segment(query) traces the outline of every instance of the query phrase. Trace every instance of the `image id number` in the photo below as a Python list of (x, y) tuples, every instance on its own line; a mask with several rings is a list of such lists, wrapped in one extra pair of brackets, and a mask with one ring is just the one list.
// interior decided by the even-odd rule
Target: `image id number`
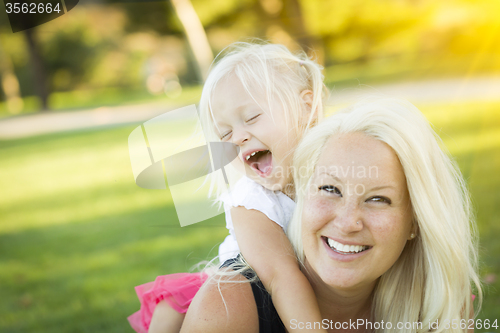
[(488, 329), (493, 328), (498, 329), (498, 322), (497, 324), (498, 319), (493, 320), (487, 319), (482, 320), (480, 319), (469, 319), (467, 323), (464, 319), (460, 320), (456, 319), (450, 321), (448, 319), (443, 322), (445, 330), (451, 328), (456, 329), (460, 328), (461, 329), (483, 329), (481, 328)]
[(6, 11), (8, 15), (12, 13), (16, 14), (21, 13), (29, 14), (50, 13), (55, 12), (59, 13), (61, 11), (59, 3), (58, 3), (53, 7), (51, 3), (6, 3)]

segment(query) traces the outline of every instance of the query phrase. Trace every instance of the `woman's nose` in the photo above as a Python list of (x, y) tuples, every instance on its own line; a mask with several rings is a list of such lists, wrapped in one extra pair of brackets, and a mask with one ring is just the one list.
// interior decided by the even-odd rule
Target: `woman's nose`
[(360, 208), (356, 203), (349, 203), (345, 202), (337, 207), (334, 218), (334, 222), (335, 226), (344, 232), (348, 233), (360, 231), (363, 227), (363, 220)]

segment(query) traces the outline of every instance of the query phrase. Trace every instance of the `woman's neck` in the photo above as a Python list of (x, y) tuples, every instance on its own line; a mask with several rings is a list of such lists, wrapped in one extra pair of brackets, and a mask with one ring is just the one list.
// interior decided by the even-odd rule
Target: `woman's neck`
[[(371, 320), (371, 316), (372, 294), (376, 283), (370, 285), (347, 289), (335, 288), (325, 284), (311, 269), (305, 269), (304, 273), (308, 279), (316, 295), (321, 314), (323, 319), (328, 319), (329, 324), (333, 329), (336, 322), (343, 323), (357, 322), (358, 318), (366, 321)], [(356, 326), (357, 329), (352, 330), (353, 326), (349, 324), (349, 328), (335, 331), (350, 332), (351, 330), (359, 333), (364, 332), (365, 326), (359, 327)]]

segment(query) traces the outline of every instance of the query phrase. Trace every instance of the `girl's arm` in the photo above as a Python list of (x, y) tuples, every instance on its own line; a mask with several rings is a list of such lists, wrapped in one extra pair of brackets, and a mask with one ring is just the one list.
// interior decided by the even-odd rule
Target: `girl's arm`
[[(322, 320), (316, 298), (310, 283), (300, 270), (294, 251), (282, 228), (263, 213), (256, 210), (249, 210), (240, 206), (231, 209), (231, 215), (239, 248), (245, 259), (255, 271), (265, 287), (272, 297), (274, 305), (282, 321), (290, 332), (294, 327), (298, 327), (292, 331), (325, 332), (327, 330), (320, 329)], [(316, 323), (315, 329), (298, 329), (299, 323)]]

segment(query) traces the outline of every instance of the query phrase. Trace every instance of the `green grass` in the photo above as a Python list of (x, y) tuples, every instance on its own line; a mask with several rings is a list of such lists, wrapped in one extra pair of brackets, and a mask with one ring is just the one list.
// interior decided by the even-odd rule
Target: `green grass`
[(168, 191), (141, 189), (135, 185), (128, 155), (127, 138), (133, 127), (119, 129), (50, 135), (29, 139), (1, 142), (0, 216), (0, 292), (2, 296), (0, 304), (0, 332), (131, 332), (125, 317), (138, 309), (138, 303), (133, 286), (153, 280), (158, 275), (186, 271), (193, 265), (216, 254), (216, 246), (226, 235), (223, 218), (219, 217), (196, 225), (180, 228)]
[[(134, 126), (57, 134), (0, 142), (0, 332), (132, 332), (125, 318), (139, 308), (133, 286), (152, 280), (158, 275), (185, 271), (201, 260), (213, 257), (226, 234), (222, 216), (183, 229), (179, 225), (168, 191), (141, 189), (135, 185), (128, 156), (127, 139)], [(457, 161), (468, 182), (476, 210), (481, 240), (481, 275), (493, 274), (500, 276), (500, 190), (500, 102), (418, 105), (432, 123)], [(500, 279), (485, 286), (486, 295), (480, 318), (500, 319)]]
[[(172, 98), (163, 95), (152, 95), (145, 90), (134, 90), (128, 91), (118, 88), (112, 88), (89, 90), (77, 90), (65, 92), (55, 92), (50, 95), (48, 101), (48, 108), (53, 111), (63, 111), (102, 107), (105, 106), (112, 106), (153, 102), (162, 102), (166, 105), (193, 104), (197, 102), (201, 93), (202, 86), (186, 86), (178, 97)], [(37, 96), (28, 96), (23, 98), (23, 109), (18, 113), (23, 114), (34, 113), (40, 111), (41, 103)], [(0, 118), (9, 117), (13, 115), (8, 109), (5, 101), (0, 101)]]

